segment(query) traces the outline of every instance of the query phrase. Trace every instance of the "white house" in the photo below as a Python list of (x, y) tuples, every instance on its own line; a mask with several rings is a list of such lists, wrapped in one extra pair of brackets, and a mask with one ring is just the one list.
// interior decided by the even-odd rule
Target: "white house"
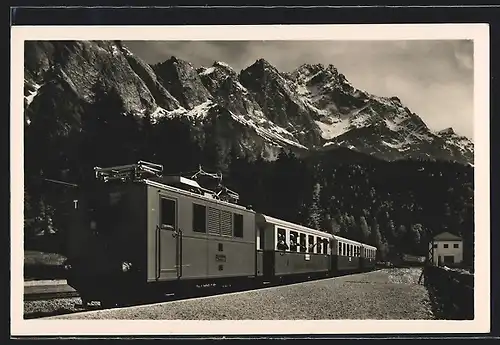
[[(448, 232), (444, 232), (437, 235), (433, 238), (433, 242), (429, 243), (429, 257), (433, 253), (432, 262), (436, 265), (456, 264), (460, 264), (463, 259), (463, 242), (462, 238), (456, 235), (452, 234)], [(433, 252), (431, 248), (433, 244)]]

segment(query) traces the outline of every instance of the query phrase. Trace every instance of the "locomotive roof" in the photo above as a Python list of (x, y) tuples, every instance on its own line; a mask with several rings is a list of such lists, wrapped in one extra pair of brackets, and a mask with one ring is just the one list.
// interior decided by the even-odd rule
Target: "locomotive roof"
[(149, 179), (145, 179), (141, 181), (150, 186), (173, 192), (192, 197), (201, 199), (215, 203), (234, 208), (247, 211), (248, 212), (256, 212), (252, 210), (241, 205), (214, 198), (210, 196), (202, 195), (198, 193), (195, 193), (170, 185)]
[(332, 238), (331, 234), (314, 229), (310, 228), (300, 225), (283, 220), (272, 217), (261, 213), (257, 213), (257, 221), (264, 221), (264, 222), (280, 226), (285, 227), (289, 229), (303, 232), (309, 234), (313, 234), (317, 236), (327, 237), (328, 238)]

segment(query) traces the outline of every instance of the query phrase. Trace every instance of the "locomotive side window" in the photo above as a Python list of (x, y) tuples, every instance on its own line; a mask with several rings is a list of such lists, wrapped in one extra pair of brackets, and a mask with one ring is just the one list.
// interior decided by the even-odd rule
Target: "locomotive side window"
[(176, 205), (174, 200), (162, 198), (160, 200), (161, 206), (160, 204), (161, 211), (160, 218), (161, 227), (169, 229), (170, 227), (173, 231), (175, 228), (175, 221)]
[(206, 209), (205, 205), (193, 204), (193, 231), (196, 232), (202, 233), (206, 233)]
[(308, 237), (308, 252), (313, 253), (314, 253), (314, 236), (310, 235)]
[(298, 237), (298, 233), (294, 231), (290, 231), (290, 251), (293, 252), (297, 252)]
[(306, 235), (302, 233), (300, 233), (300, 252), (306, 252), (307, 247), (306, 246)]
[(243, 215), (239, 214), (234, 214), (234, 223), (233, 221), (234, 227), (234, 236), (236, 237), (243, 238)]

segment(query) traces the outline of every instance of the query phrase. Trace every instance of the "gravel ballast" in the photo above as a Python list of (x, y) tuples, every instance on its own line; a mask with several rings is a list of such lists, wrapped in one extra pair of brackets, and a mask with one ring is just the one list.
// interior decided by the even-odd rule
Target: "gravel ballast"
[(58, 315), (76, 312), (82, 310), (76, 306), (82, 302), (78, 296), (74, 298), (63, 298), (46, 300), (24, 301), (24, 318), (27, 319), (45, 317), (54, 315)]
[(368, 319), (390, 320), (405, 319), (434, 319), (431, 309), (431, 303), (426, 288), (418, 283), (421, 271), (419, 268), (391, 268), (367, 273), (344, 276), (290, 285), (267, 288), (258, 290), (169, 302), (153, 305), (94, 311), (52, 317), (52, 319), (102, 319), (173, 320), (299, 320)]

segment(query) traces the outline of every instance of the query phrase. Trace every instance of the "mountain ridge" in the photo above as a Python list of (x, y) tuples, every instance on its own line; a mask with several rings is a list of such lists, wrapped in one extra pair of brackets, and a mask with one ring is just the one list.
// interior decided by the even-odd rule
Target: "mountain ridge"
[[(141, 117), (147, 116), (156, 121), (162, 118), (184, 117), (191, 120), (193, 126), (202, 126), (205, 119), (227, 114), (220, 120), (237, 122), (240, 130), (233, 133), (234, 138), (224, 139), (242, 147), (248, 154), (256, 146), (263, 145), (258, 155), (264, 155), (266, 159), (275, 159), (281, 149), (312, 152), (344, 147), (389, 161), (405, 158), (422, 158), (455, 161), (464, 164), (473, 164), (473, 141), (448, 129), (431, 131), (422, 119), (403, 104), (397, 96), (380, 97), (354, 87), (333, 64), (302, 64), (291, 72), (281, 72), (264, 58), (257, 59), (254, 63), (238, 72), (223, 61), (215, 61), (211, 66), (195, 68), (191, 63), (174, 56), (158, 64), (149, 65), (118, 41), (78, 41), (74, 42), (27, 42), (25, 62), (25, 115), (28, 126), (36, 115), (40, 98), (52, 98), (51, 92), (44, 92), (55, 74), (63, 79), (62, 94), (74, 92), (83, 104), (92, 103), (95, 90), (115, 94), (121, 112)], [(254, 145), (253, 141), (260, 141), (260, 145)]]

